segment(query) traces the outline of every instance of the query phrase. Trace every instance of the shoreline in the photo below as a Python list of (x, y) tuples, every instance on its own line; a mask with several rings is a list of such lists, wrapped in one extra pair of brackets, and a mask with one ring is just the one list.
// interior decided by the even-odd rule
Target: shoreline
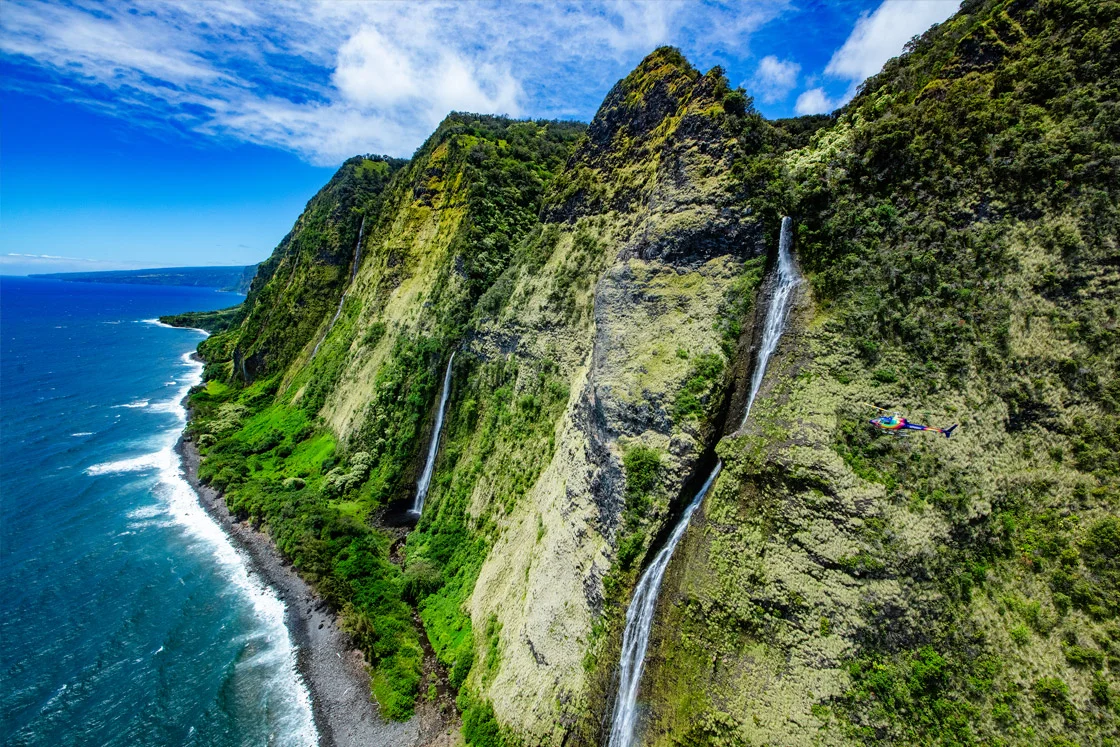
[(175, 446), (185, 478), (193, 489), (201, 506), (219, 525), (237, 548), (247, 556), (250, 573), (257, 573), (285, 604), (285, 623), (296, 651), (297, 670), (309, 691), (319, 747), (358, 747), (362, 745), (409, 746), (420, 744), (424, 725), (419, 703), (416, 716), (406, 723), (381, 720), (370, 690), (370, 677), (363, 654), (352, 645), (349, 635), (341, 630), (332, 610), (281, 556), (269, 536), (232, 515), (219, 491), (200, 483), (198, 476), (200, 456), (196, 446), (183, 433)]

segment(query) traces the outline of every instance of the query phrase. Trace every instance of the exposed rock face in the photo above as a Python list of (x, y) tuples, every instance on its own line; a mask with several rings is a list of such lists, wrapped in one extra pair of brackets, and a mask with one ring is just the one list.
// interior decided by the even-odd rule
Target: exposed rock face
[[(759, 225), (742, 219), (728, 171), (735, 144), (719, 100), (724, 90), (718, 72), (702, 77), (672, 50), (660, 50), (612, 90), (565, 172), (593, 186), (575, 190), (561, 179), (545, 218), (556, 223), (559, 238), (540, 274), (520, 276), (505, 311), (482, 330), (516, 334), (518, 356), (544, 356), (556, 351), (573, 393), (556, 430), (556, 451), (535, 486), (503, 523), (503, 531), (481, 570), (471, 605), (475, 625), (493, 616), (502, 623), (502, 663), (485, 691), (501, 721), (533, 743), (559, 743), (572, 728), (593, 729), (587, 717), (605, 706), (589, 681), (584, 661), (604, 599), (603, 578), (615, 564), (625, 504), (624, 450), (641, 444), (658, 450), (663, 460), (661, 493), (645, 524), (646, 544), (661, 530), (671, 500), (676, 500), (711, 437), (706, 421), (681, 417), (674, 406), (698, 356), (714, 356), (729, 370), (724, 337), (714, 323), (731, 303), (744, 261), (764, 251)], [(546, 277), (560, 275), (575, 260), (593, 272), (577, 281), (585, 286), (560, 319)], [(722, 377), (704, 392), (717, 412), (722, 390)]]
[[(1040, 183), (1024, 174), (1049, 136), (1043, 126), (1012, 142), (982, 118), (998, 112), (1014, 118), (1044, 102), (1049, 120), (1097, 145), (1110, 137), (1092, 121), (1070, 113), (1053, 87), (1041, 99), (1031, 82), (1015, 89), (1009, 80), (1040, 81), (1052, 64), (1079, 71), (1065, 94), (1093, 111), (1117, 91), (1115, 74), (1103, 74), (1094, 55), (1069, 52), (1073, 29), (1095, 17), (1120, 18), (1116, 4), (967, 3), (964, 12), (915, 43), (910, 57), (894, 61), (808, 146), (779, 158), (802, 201), (800, 257), (811, 273), (762, 395), (742, 433), (719, 443), (725, 468), (678, 549), (665, 582), (643, 693), (647, 709), (644, 745), (706, 744), (1095, 743), (1118, 729), (1110, 695), (1116, 671), (1083, 662), (1117, 650), (1113, 613), (1086, 600), (1109, 598), (1112, 582), (1094, 572), (1090, 536), (1116, 525), (1116, 462), (1075, 463), (1061, 455), (1078, 448), (1062, 418), (1083, 417), (1097, 433), (1118, 433), (1113, 407), (1057, 373), (1056, 360), (1074, 360), (1094, 382), (1115, 381), (1094, 338), (1113, 323), (1070, 335), (1023, 321), (1045, 308), (1055, 318), (1083, 317), (1096, 302), (1117, 308), (1116, 241), (1089, 238), (1103, 225), (1117, 226), (1116, 204), (1087, 204), (1066, 192), (1039, 195)], [(877, 412), (868, 403), (896, 409), (917, 422), (960, 423), (952, 438), (875, 436), (865, 422)], [(1117, 192), (1091, 167), (1062, 172), (1082, 190)], [(1049, 295), (1036, 274), (1041, 267), (1064, 277), (1065, 294)], [(1076, 162), (1077, 144), (1052, 141), (1051, 164)], [(1077, 234), (1064, 254), (1047, 238), (1059, 225)], [(847, 221), (879, 209), (885, 231)], [(952, 205), (969, 205), (935, 230), (930, 225)], [(951, 133), (958, 145), (930, 155), (938, 138)], [(981, 141), (1001, 150), (1003, 163), (982, 157)], [(1082, 579), (1083, 606), (1070, 602), (1074, 579)], [(963, 253), (966, 244), (994, 258), (979, 262)], [(959, 179), (961, 163), (975, 163), (973, 178)], [(967, 109), (970, 122), (946, 118)], [(927, 251), (930, 264), (910, 261)]]
[[(426, 688), (458, 688), (466, 739), (480, 745), (502, 732), (527, 745), (598, 744), (609, 707), (626, 605), (639, 571), (718, 454), (725, 466), (668, 566), (641, 693), (642, 744), (675, 745), (1039, 742), (1101, 743), (1116, 731), (1118, 483), (1119, 424), (1116, 131), (1117, 3), (983, 1), (914, 42), (836, 116), (765, 123), (716, 70), (701, 75), (673, 49), (658, 49), (613, 89), (589, 127), (454, 114), (378, 192), (331, 192), (331, 229), (318, 235), (301, 222), (257, 277), (240, 328), (212, 337), (210, 367), (237, 387), (198, 395), (200, 445), (235, 509), (265, 522), (343, 616), (374, 664), (374, 693), (403, 719)], [(798, 221), (795, 253), (806, 278), (748, 423), (736, 433), (748, 383), (767, 266), (783, 213)], [(453, 349), (450, 401), (430, 490), (418, 525), (387, 529), (395, 504), (408, 503), (427, 446), (443, 372)], [(954, 435), (877, 436), (867, 423), (879, 405), (923, 423), (961, 425)], [(362, 259), (335, 326), (323, 333), (335, 311), (362, 214), (367, 219)], [(432, 644), (424, 667), (419, 636)]]
[(308, 202), (304, 212), (270, 258), (259, 266), (249, 289), (246, 305), (250, 311), (232, 345), (232, 374), (248, 383), (264, 374), (284, 371), (323, 322), (324, 310), (332, 301), (337, 304), (348, 282), (350, 265), (354, 256), (363, 212), (374, 210), (381, 193), (394, 173), (405, 164), (403, 160), (380, 157), (355, 157), (347, 161), (324, 188)]

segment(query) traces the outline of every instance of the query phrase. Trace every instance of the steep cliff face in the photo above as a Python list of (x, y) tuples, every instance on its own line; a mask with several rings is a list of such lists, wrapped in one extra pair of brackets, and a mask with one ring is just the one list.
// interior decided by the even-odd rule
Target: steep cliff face
[[(477, 482), (467, 502), (472, 517), (494, 522), (492, 547), (482, 565), (469, 603), (473, 624), (499, 628), (496, 664), (469, 683), (492, 702), (498, 720), (532, 743), (559, 743), (572, 729), (594, 740), (592, 716), (603, 708), (602, 679), (609, 678), (611, 641), (600, 622), (605, 614), (617, 625), (616, 611), (642, 558), (710, 442), (733, 362), (744, 298), (749, 303), (763, 249), (763, 226), (743, 213), (745, 204), (730, 175), (741, 121), (724, 110), (722, 100), (729, 92), (719, 70), (701, 76), (672, 49), (655, 52), (612, 90), (550, 196), (540, 237), (496, 284), (468, 350), (480, 360), (505, 360), (528, 374), (510, 383), (514, 399), (542, 366), (550, 366), (567, 393), (547, 431), (554, 447), (522, 468), (543, 469), (522, 495), (500, 507), (489, 481)], [(628, 495), (631, 467), (656, 473), (646, 496)], [(453, 475), (469, 467), (462, 460), (443, 467)]]
[[(642, 744), (700, 744), (912, 742), (1101, 742), (1116, 731), (1118, 418), (1117, 69), (1117, 3), (975, 1), (893, 61), (839, 115), (766, 123), (716, 69), (702, 75), (673, 49), (658, 49), (612, 89), (590, 126), (452, 114), (407, 165), (352, 159), (261, 270), (235, 326), (205, 343), (210, 384), (191, 398), (204, 478), (224, 490), (232, 509), (267, 526), (281, 548), (337, 610), (374, 667), (373, 691), (387, 718), (410, 718), (419, 694), (452, 685), (468, 744), (598, 744), (610, 709), (626, 606), (638, 574), (719, 454), (726, 467), (684, 536), (666, 577), (641, 692)], [(795, 252), (806, 279), (750, 419), (740, 433), (727, 432), (741, 417), (781, 214), (798, 220)], [(415, 526), (403, 515), (428, 446), (441, 377), (453, 350), (449, 404), (425, 511)], [(961, 422), (953, 438), (876, 436), (865, 422), (877, 412), (867, 402), (937, 425)], [(443, 668), (424, 665), (424, 638)]]
[(358, 245), (361, 222), (366, 213), (376, 213), (381, 192), (405, 161), (381, 157), (356, 157), (348, 159), (325, 187), (309, 201), (304, 211), (269, 259), (260, 265), (250, 286), (245, 307), (248, 313), (236, 333), (222, 342), (232, 347), (230, 376), (250, 383), (263, 375), (284, 371), (329, 316), (328, 311), (345, 290)]
[[(768, 388), (743, 433), (719, 445), (727, 468), (697, 517), (669, 572), (647, 686), (646, 744), (901, 743), (1098, 744), (1116, 737), (1118, 495), (1117, 320), (1120, 315), (1116, 126), (1117, 5), (1094, 3), (977, 2), (915, 43), (804, 148), (775, 156), (792, 212), (801, 220), (798, 253), (810, 277)], [(952, 438), (874, 436), (865, 422), (878, 413), (864, 402), (898, 411), (918, 422), (960, 426)]]
[[(748, 208), (749, 194), (732, 174), (737, 161), (753, 153), (762, 123), (716, 69), (703, 76), (672, 49), (661, 49), (616, 86), (573, 153), (582, 126), (455, 115), (364, 205), (360, 260), (338, 287), (315, 286), (295, 271), (288, 239), (264, 267), (246, 304), (245, 322), (207, 349), (214, 371), (229, 359), (231, 383), (258, 378), (240, 389), (214, 384), (196, 396), (193, 430), (205, 456), (202, 475), (225, 491), (233, 508), (268, 525), (281, 546), (336, 606), (378, 667), (373, 689), (389, 715), (405, 716), (421, 683), (417, 635), (426, 635), (460, 695), (467, 722), (490, 724), (531, 742), (558, 742), (575, 733), (593, 741), (594, 715), (602, 711), (618, 612), (639, 566), (716, 436), (734, 373), (739, 333), (761, 273), (767, 225)], [(393, 564), (384, 525), (398, 522), (396, 505), (408, 501), (430, 430), (439, 371), (457, 347), (444, 441), (423, 516)], [(282, 291), (306, 302), (279, 306), (271, 298)], [(424, 625), (422, 633), (407, 618), (407, 604), (414, 604)]]

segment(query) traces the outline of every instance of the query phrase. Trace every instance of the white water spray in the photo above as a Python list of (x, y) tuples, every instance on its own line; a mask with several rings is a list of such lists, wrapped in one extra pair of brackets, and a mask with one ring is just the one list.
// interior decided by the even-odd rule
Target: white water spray
[(761, 385), (767, 364), (775, 349), (784, 330), (791, 304), (793, 290), (801, 281), (793, 264), (790, 252), (790, 246), (792, 242), (792, 219), (786, 215), (782, 219), (779, 243), (776, 285), (767, 312), (762, 342), (753, 374), (750, 393), (740, 428), (745, 424)]
[(178, 525), (190, 541), (190, 551), (210, 555), (232, 590), (251, 611), (255, 622), (241, 633), (239, 639), (257, 650), (253, 656), (233, 664), (234, 669), (259, 669), (263, 674), (253, 693), (268, 719), (276, 741), (286, 745), (313, 747), (319, 743), (309, 691), (297, 668), (297, 652), (285, 623), (286, 605), (272, 587), (251, 571), (251, 564), (216, 521), (203, 509), (199, 496), (185, 477), (183, 462), (174, 448), (188, 419), (184, 401), (191, 388), (202, 382), (203, 364), (187, 353), (181, 357), (184, 370), (176, 374), (177, 387), (166, 401), (153, 403), (147, 411), (174, 415), (175, 420), (152, 444), (158, 451), (136, 457), (92, 465), (84, 471), (92, 477), (112, 474), (152, 471), (157, 479), (151, 493), (160, 501), (129, 512), (129, 532), (156, 526)]
[(420, 516), (422, 512), (426, 495), (428, 491), (438, 450), (439, 441), (449, 395), (452, 366), (455, 353), (453, 352), (448, 362), (442, 386), (441, 398), (424, 468), (417, 483), (416, 495), (411, 513)]
[[(637, 697), (661, 584), (669, 562), (692, 517), (721, 471), (721, 460), (716, 465), (693, 500), (688, 504), (665, 544), (639, 579), (626, 618), (620, 663), (620, 679), (613, 712), (608, 747), (631, 747), (638, 718)], [(775, 288), (767, 310), (762, 341), (756, 363), (746, 408), (739, 429), (745, 424), (762, 382), (769, 361), (784, 330), (795, 287), (800, 281), (790, 255), (792, 239), (792, 220), (788, 217), (782, 217)]]
[(351, 288), (357, 273), (361, 259), (362, 242), (364, 234), (365, 217), (363, 216), (355, 249), (349, 281), (341, 296), (335, 312), (326, 330), (317, 342), (313, 350), (311, 359), (314, 359), (322, 343), (327, 337), (340, 316), (345, 301)]

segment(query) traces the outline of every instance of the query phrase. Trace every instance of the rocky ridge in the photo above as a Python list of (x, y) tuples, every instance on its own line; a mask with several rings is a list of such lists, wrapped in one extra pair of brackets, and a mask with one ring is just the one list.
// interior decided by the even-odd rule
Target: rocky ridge
[[(645, 744), (862, 743), (1102, 743), (1116, 736), (1117, 503), (1116, 184), (1116, 2), (967, 2), (957, 16), (916, 40), (836, 116), (766, 123), (716, 69), (700, 74), (675, 49), (658, 49), (612, 89), (589, 127), (452, 114), (407, 165), (346, 163), (335, 186), (372, 167), (385, 179), (337, 200), (318, 235), (304, 218), (254, 281), (244, 322), (206, 342), (209, 384), (192, 398), (203, 479), (222, 489), (233, 512), (267, 524), (281, 549), (332, 606), (373, 664), (373, 691), (386, 717), (409, 718), (418, 697), (451, 683), (467, 744), (598, 744), (609, 711), (626, 602), (639, 571), (718, 453), (726, 467), (679, 546), (666, 577), (642, 692)], [(806, 280), (750, 421), (735, 433), (757, 337), (755, 315), (767, 298), (766, 269), (783, 213), (799, 221), (795, 250)], [(399, 521), (424, 457), (443, 370), (453, 349), (451, 399), (425, 512), (414, 528)], [(920, 422), (962, 423), (952, 439), (875, 437), (866, 424), (875, 406), (896, 408)], [(366, 219), (360, 263), (336, 324), (328, 325), (342, 295), (361, 220)], [(443, 668), (433, 680), (420, 639)]]

